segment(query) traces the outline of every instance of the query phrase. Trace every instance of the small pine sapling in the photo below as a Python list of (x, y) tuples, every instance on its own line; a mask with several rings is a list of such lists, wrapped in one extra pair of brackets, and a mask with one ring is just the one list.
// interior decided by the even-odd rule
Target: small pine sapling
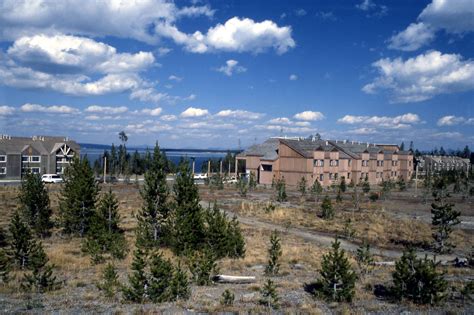
[(274, 276), (278, 274), (279, 272), (280, 265), (279, 261), (282, 255), (281, 242), (278, 232), (276, 230), (274, 231), (273, 231), (270, 237), (270, 246), (268, 250), (268, 256), (269, 256), (267, 265), (265, 269), (265, 274), (269, 276)]
[(121, 285), (118, 279), (118, 276), (115, 265), (113, 263), (109, 262), (105, 267), (103, 270), (102, 275), (102, 280), (101, 282), (97, 284), (98, 289), (102, 291), (107, 298), (111, 298), (115, 296), (121, 286)]
[(267, 279), (267, 280), (264, 284), (264, 285), (260, 290), (261, 297), (259, 301), (260, 304), (265, 306), (269, 308), (270, 309), (278, 309), (279, 307), (279, 298), (278, 294), (276, 290), (276, 286), (272, 280), (271, 279)]

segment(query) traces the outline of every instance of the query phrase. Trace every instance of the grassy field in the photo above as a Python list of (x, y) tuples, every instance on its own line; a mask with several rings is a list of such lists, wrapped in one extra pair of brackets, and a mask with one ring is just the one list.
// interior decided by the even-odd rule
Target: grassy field
[[(57, 277), (65, 283), (60, 290), (39, 296), (30, 296), (20, 292), (15, 281), (8, 286), (0, 287), (0, 309), (6, 312), (35, 311), (78, 313), (102, 312), (115, 313), (153, 313), (166, 310), (179, 313), (188, 310), (215, 312), (227, 310), (239, 312), (248, 311), (260, 313), (268, 311), (257, 303), (260, 297), (258, 290), (265, 280), (264, 269), (267, 258), (267, 248), (271, 230), (249, 225), (241, 225), (246, 242), (246, 257), (238, 260), (225, 259), (218, 262), (218, 266), (222, 274), (256, 276), (257, 282), (253, 284), (217, 284), (207, 287), (193, 286), (191, 298), (187, 301), (159, 304), (122, 304), (119, 298), (105, 299), (96, 287), (101, 271), (105, 264), (92, 265), (88, 256), (83, 255), (80, 249), (80, 239), (65, 237), (57, 227), (52, 236), (42, 241), (50, 260), (56, 267)], [(348, 236), (348, 224), (354, 234), (348, 238), (357, 244), (365, 240), (382, 248), (401, 249), (405, 243), (424, 248), (431, 242), (431, 230), (429, 218), (430, 205), (423, 203), (420, 197), (413, 197), (413, 191), (393, 193), (390, 199), (370, 202), (362, 195), (361, 210), (354, 210), (350, 192), (344, 194), (342, 203), (334, 203), (335, 194), (327, 193), (333, 200), (336, 211), (335, 218), (329, 222), (320, 218), (320, 203), (308, 198), (302, 198), (297, 191), (289, 191), (289, 201), (280, 204), (273, 201), (274, 193), (271, 189), (260, 188), (249, 193), (247, 197), (241, 197), (235, 188), (227, 187), (223, 190), (213, 191), (202, 185), (200, 189), (201, 200), (206, 204), (217, 200), (223, 210), (239, 215), (273, 223), (286, 228), (291, 227), (331, 235)], [(472, 304), (450, 301), (439, 307), (418, 306), (408, 303), (396, 304), (377, 299), (372, 292), (374, 287), (379, 284), (389, 285), (393, 266), (375, 267), (371, 274), (361, 277), (357, 283), (356, 296), (353, 303), (332, 304), (314, 298), (303, 290), (303, 285), (317, 279), (322, 255), (329, 249), (313, 242), (306, 241), (290, 233), (281, 232), (283, 256), (281, 263), (281, 275), (274, 278), (280, 298), (282, 310), (287, 313), (301, 312), (315, 314), (332, 312), (346, 314), (373, 312), (378, 313), (398, 313), (405, 310), (417, 312), (441, 312), (448, 310), (453, 313), (472, 312)], [(130, 247), (132, 247), (136, 222), (134, 215), (142, 204), (137, 185), (111, 185), (119, 200), (122, 223)], [(6, 228), (12, 213), (17, 207), (17, 187), (1, 187), (0, 192), (0, 226)], [(457, 245), (455, 254), (464, 257), (471, 253), (474, 243), (473, 230), (457, 228), (451, 237)], [(474, 270), (466, 268), (444, 267), (451, 288), (460, 289), (467, 280), (474, 278)], [(473, 200), (463, 200), (455, 197), (456, 206), (468, 220), (474, 217)], [(128, 271), (132, 258), (131, 250), (125, 259), (115, 262), (122, 282), (126, 283)], [(220, 296), (225, 289), (232, 290), (236, 296), (234, 306), (226, 308), (220, 305)], [(51, 203), (56, 216), (58, 211), (59, 186), (50, 186)], [(164, 248), (163, 253), (177, 263), (178, 259), (168, 250)], [(264, 211), (271, 202), (277, 207), (272, 211)], [(353, 255), (349, 253), (352, 265), (357, 268)], [(376, 260), (387, 260), (374, 252)]]

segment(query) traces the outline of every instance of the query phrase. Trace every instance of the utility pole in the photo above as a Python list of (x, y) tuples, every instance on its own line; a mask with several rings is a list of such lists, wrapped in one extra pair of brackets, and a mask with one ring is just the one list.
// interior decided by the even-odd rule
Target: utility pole
[(223, 162), (221, 158), (220, 163), (220, 171), (219, 171), (221, 176), (222, 176), (223, 166)]
[(211, 163), (210, 159), (209, 161), (208, 159), (208, 169), (207, 173), (208, 179), (210, 177)]
[(417, 197), (417, 192), (418, 176), (418, 163), (417, 163), (415, 171), (415, 197)]
[(194, 178), (195, 170), (195, 159), (193, 156), (192, 161), (192, 174)]
[(104, 156), (104, 164), (103, 179), (105, 185), (106, 182), (106, 178), (107, 162), (107, 158), (108, 157)]

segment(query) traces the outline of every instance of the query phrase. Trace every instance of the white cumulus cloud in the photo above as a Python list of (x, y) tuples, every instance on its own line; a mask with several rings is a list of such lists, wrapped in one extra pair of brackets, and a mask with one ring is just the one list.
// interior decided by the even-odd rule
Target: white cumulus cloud
[(38, 112), (42, 113), (63, 114), (74, 114), (79, 113), (79, 110), (75, 108), (68, 106), (63, 105), (43, 106), (44, 105), (25, 103), (27, 104), (22, 105), (20, 108), (22, 112)]
[(324, 115), (320, 112), (310, 111), (304, 111), (294, 115), (294, 118), (299, 120), (308, 121), (316, 121), (324, 119)]
[(294, 81), (298, 79), (298, 76), (296, 74), (292, 74), (289, 76), (289, 80)]
[(407, 51), (414, 51), (427, 44), (434, 40), (435, 36), (435, 32), (433, 28), (429, 25), (422, 22), (410, 24), (405, 30), (391, 37), (389, 41), (389, 48), (398, 50)]
[(226, 110), (222, 110), (217, 113), (216, 116), (219, 117), (237, 118), (255, 120), (262, 118), (265, 114), (253, 112), (242, 110), (232, 110), (228, 109)]
[(143, 108), (142, 113), (153, 116), (159, 116), (161, 114), (162, 110), (162, 108), (158, 107), (157, 108), (151, 109), (144, 109)]
[(449, 115), (441, 117), (437, 122), (437, 126), (450, 126), (464, 124), (470, 125), (474, 125), (474, 118), (468, 118), (460, 116)]
[(402, 115), (392, 117), (386, 116), (361, 116), (347, 115), (337, 120), (338, 123), (354, 125), (355, 124), (361, 124), (368, 125), (385, 128), (396, 129), (407, 128), (411, 125), (416, 124), (420, 122), (420, 117), (416, 114), (411, 113), (407, 113)]
[(14, 107), (6, 106), (0, 106), (0, 116), (6, 116), (11, 115), (15, 112), (15, 108)]
[(394, 59), (386, 58), (377, 61), (372, 65), (378, 70), (379, 75), (373, 82), (368, 84), (363, 87), (363, 91), (370, 94), (375, 93), (380, 90), (388, 90), (392, 95), (393, 102), (416, 102), (429, 99), (437, 95), (461, 91), (465, 91), (474, 89), (474, 62), (471, 60), (463, 60), (461, 56), (456, 54), (443, 54), (438, 51), (431, 51), (406, 60), (399, 58)]
[(246, 71), (247, 70), (245, 67), (241, 66), (238, 65), (238, 61), (230, 59), (232, 60), (226, 60), (226, 65), (219, 67), (221, 68), (216, 69), (216, 71), (223, 73), (228, 76), (232, 76), (235, 73), (241, 73)]
[(190, 107), (188, 108), (179, 115), (183, 118), (200, 117), (209, 115), (209, 111), (207, 109), (203, 109), (199, 108)]
[(99, 113), (113, 115), (120, 114), (124, 113), (128, 111), (128, 108), (124, 106), (112, 107), (113, 106), (108, 106), (90, 105), (92, 106), (88, 106), (85, 110), (85, 112), (92, 113)]

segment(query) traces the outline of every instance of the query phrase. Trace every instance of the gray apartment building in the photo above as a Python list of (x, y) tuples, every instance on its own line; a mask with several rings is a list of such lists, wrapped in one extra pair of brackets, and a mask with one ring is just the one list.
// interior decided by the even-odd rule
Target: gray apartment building
[(40, 174), (62, 174), (73, 158), (75, 156), (79, 156), (80, 152), (80, 146), (74, 141), (65, 137), (38, 136), (28, 137), (14, 137), (6, 135), (0, 135), (0, 179), (21, 179), (22, 175), (29, 169), (31, 173)]
[(441, 171), (445, 171), (456, 170), (465, 172), (469, 172), (471, 167), (469, 159), (465, 159), (457, 156), (440, 156), (428, 155), (424, 155), (418, 158), (418, 166), (419, 170), (422, 174), (431, 173), (431, 174), (440, 172)]

